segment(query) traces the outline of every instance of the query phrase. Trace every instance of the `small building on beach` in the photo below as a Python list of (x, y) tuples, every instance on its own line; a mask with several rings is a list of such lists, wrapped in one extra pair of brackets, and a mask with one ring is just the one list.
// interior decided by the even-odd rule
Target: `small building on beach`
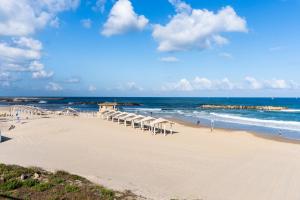
[(106, 102), (98, 104), (99, 106), (99, 112), (101, 113), (107, 111), (112, 111), (117, 110), (117, 103), (113, 102)]

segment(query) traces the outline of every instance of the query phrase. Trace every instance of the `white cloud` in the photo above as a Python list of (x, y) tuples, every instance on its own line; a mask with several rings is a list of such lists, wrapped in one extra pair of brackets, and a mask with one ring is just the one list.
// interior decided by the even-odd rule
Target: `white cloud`
[(288, 82), (286, 80), (280, 79), (271, 79), (273, 80), (269, 80), (265, 81), (265, 85), (270, 88), (275, 89), (288, 89), (292, 88), (292, 85)]
[(33, 0), (0, 0), (0, 11), (1, 15), (0, 26), (0, 35), (11, 36), (24, 36), (35, 33), (37, 29), (41, 29), (51, 22), (55, 24), (56, 16), (58, 13), (63, 11), (77, 8), (79, 4), (80, 0), (43, 0), (39, 1)]
[(200, 77), (196, 77), (193, 82), (194, 84), (194, 88), (197, 89), (201, 90), (206, 89), (212, 89), (213, 85), (213, 82), (210, 80), (206, 78)]
[(0, 42), (0, 72), (8, 72), (13, 71), (17, 73), (32, 73), (32, 78), (36, 79), (39, 78), (48, 78), (53, 76), (54, 72), (48, 72), (44, 69), (44, 65), (40, 62), (42, 55), (43, 44), (30, 36), (48, 25), (57, 28), (59, 27), (59, 21), (58, 14), (63, 11), (75, 9), (79, 6), (80, 0), (38, 0), (40, 1), (32, 0), (0, 0), (0, 36), (6, 36), (5, 40)]
[(263, 88), (263, 84), (259, 82), (256, 78), (251, 77), (247, 76), (249, 77), (245, 77), (245, 81), (247, 82), (250, 87), (250, 89), (259, 89)]
[(53, 76), (54, 74), (55, 73), (51, 71), (49, 72), (45, 71), (44, 69), (44, 65), (38, 61), (35, 61), (31, 62), (29, 66), (29, 70), (32, 71), (32, 78), (36, 79), (40, 79), (49, 78)]
[(12, 41), (20, 47), (25, 47), (35, 50), (41, 50), (43, 47), (41, 42), (32, 38), (25, 37), (21, 37), (17, 39), (15, 39)]
[(5, 61), (3, 60), (10, 61), (20, 61), (27, 60), (40, 59), (41, 55), (41, 54), (40, 50), (38, 50), (30, 48), (22, 48), (5, 43), (0, 43), (0, 55), (1, 61)]
[(187, 79), (184, 78), (180, 80), (176, 83), (169, 83), (163, 86), (162, 89), (164, 91), (190, 91), (194, 90), (194, 89), (191, 84)]
[(180, 0), (169, 0), (170, 3), (175, 7), (176, 11), (176, 12), (181, 13), (179, 12), (184, 12), (188, 13), (192, 12), (192, 7), (188, 4)]
[(88, 29), (91, 28), (92, 24), (92, 20), (90, 19), (83, 19), (79, 22), (81, 22), (81, 24), (83, 27)]
[(288, 81), (283, 79), (279, 79), (261, 80), (257, 80), (256, 78), (247, 76), (249, 77), (245, 77), (246, 84), (247, 82), (246, 88), (251, 89), (256, 89), (254, 90), (261, 89), (299, 89), (300, 87), (300, 85), (297, 83), (291, 80)]
[(169, 0), (175, 7), (177, 12), (166, 25), (162, 25), (158, 24), (154, 25), (154, 29), (152, 35), (159, 44), (158, 49), (160, 51), (180, 51), (194, 49), (202, 50), (203, 49), (210, 48), (214, 44), (223, 45), (228, 43), (229, 40), (219, 34), (225, 32), (247, 32), (246, 21), (237, 15), (233, 8), (229, 6), (223, 8), (216, 13), (203, 9), (193, 9), (185, 3), (179, 0)]
[(118, 0), (114, 5), (111, 10), (108, 19), (105, 23), (102, 30), (101, 34), (108, 37), (114, 35), (120, 34), (133, 30), (143, 30), (148, 23), (149, 21), (145, 16), (136, 14), (132, 5), (130, 1), (128, 0)]
[(169, 57), (164, 57), (160, 58), (160, 61), (165, 62), (179, 62), (179, 59), (176, 57), (171, 56)]
[(280, 51), (284, 49), (284, 47), (282, 46), (276, 46), (269, 48), (270, 53), (271, 52)]
[(142, 91), (143, 89), (143, 88), (139, 86), (134, 82), (129, 82), (125, 84), (125, 90), (135, 90)]
[(53, 82), (49, 82), (46, 87), (47, 90), (52, 91), (59, 91), (63, 90), (62, 86), (61, 86), (57, 83)]
[(95, 12), (101, 11), (99, 12), (104, 13), (105, 9), (106, 0), (97, 0), (95, 4), (92, 8)]
[(47, 72), (44, 70), (39, 70), (41, 71), (36, 71), (32, 73), (32, 78), (36, 79), (40, 79), (49, 78), (53, 76), (54, 74), (54, 72), (50, 71), (51, 72)]
[(211, 80), (207, 78), (203, 77), (196, 77), (192, 80), (188, 80), (184, 78), (174, 83), (168, 83), (164, 85), (163, 84), (162, 90), (169, 91), (188, 91), (207, 90), (225, 90), (240, 89), (240, 85), (231, 82), (228, 78), (224, 78), (220, 80)]
[(58, 17), (56, 17), (50, 21), (50, 26), (54, 28), (59, 28), (60, 26), (60, 21)]
[(142, 91), (144, 90), (143, 87), (139, 86), (136, 82), (132, 81), (128, 82), (124, 84), (120, 85), (114, 89), (125, 91)]
[(97, 88), (93, 85), (89, 85), (88, 90), (88, 91), (93, 92), (97, 90)]
[(72, 77), (64, 81), (67, 83), (79, 83), (80, 81), (80, 79), (76, 77)]
[(230, 53), (224, 52), (220, 53), (219, 52), (219, 56), (227, 59), (232, 59), (233, 57)]
[(40, 41), (31, 38), (25, 37), (21, 37), (19, 38), (14, 38), (11, 43), (0, 43), (0, 70), (5, 71), (28, 72), (32, 72), (32, 78), (36, 79), (47, 78), (52, 77), (54, 73), (45, 71), (43, 64), (39, 61), (41, 57), (42, 45)]
[(0, 72), (0, 86), (3, 87), (9, 87), (12, 81), (14, 81), (14, 80), (10, 73), (8, 72)]

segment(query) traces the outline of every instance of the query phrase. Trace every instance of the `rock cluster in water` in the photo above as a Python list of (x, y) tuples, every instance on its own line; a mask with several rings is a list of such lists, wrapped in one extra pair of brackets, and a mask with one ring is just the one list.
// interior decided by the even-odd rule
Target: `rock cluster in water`
[(275, 106), (254, 106), (236, 105), (201, 105), (200, 108), (207, 109), (236, 109), (253, 110), (259, 110), (274, 111), (278, 111), (287, 109), (287, 107)]

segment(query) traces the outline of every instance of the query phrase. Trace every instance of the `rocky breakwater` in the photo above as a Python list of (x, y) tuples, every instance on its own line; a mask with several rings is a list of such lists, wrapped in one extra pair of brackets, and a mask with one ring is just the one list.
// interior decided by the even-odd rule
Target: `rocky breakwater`
[(244, 110), (257, 110), (274, 111), (279, 111), (283, 110), (288, 109), (287, 107), (275, 106), (254, 106), (236, 105), (201, 105), (200, 108), (207, 109), (234, 109), (239, 110), (237, 109)]

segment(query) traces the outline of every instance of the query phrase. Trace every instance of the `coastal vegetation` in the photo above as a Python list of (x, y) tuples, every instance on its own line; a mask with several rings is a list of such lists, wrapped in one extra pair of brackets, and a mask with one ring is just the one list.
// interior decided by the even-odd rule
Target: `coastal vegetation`
[(10, 165), (0, 164), (0, 198), (9, 199), (55, 199), (84, 199), (115, 200), (124, 199), (128, 200), (135, 199), (142, 199), (142, 197), (137, 196), (129, 191), (121, 192), (115, 191), (93, 183), (82, 177), (68, 173), (64, 171), (57, 171), (54, 173), (49, 172), (42, 169), (33, 167), (27, 168), (15, 165)]

